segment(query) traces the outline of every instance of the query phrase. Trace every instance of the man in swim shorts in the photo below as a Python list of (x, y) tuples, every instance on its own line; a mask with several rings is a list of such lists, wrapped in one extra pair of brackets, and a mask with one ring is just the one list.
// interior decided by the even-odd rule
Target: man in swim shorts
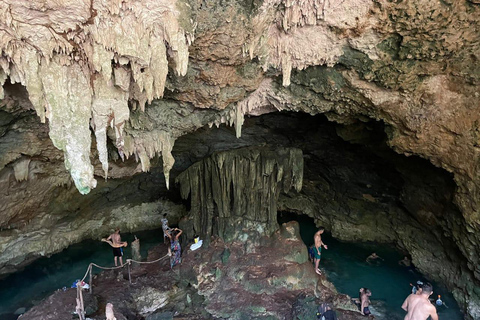
[(322, 246), (326, 249), (328, 249), (326, 245), (322, 242), (321, 236), (324, 232), (324, 227), (320, 227), (318, 231), (315, 233), (314, 238), (314, 250), (313, 250), (315, 266), (315, 272), (320, 275), (321, 275), (321, 271), (319, 269), (319, 263), (321, 259), (321, 250)]
[(369, 297), (370, 297), (372, 293), (371, 292), (368, 288), (362, 288), (364, 289), (360, 291), (360, 301), (361, 299), (360, 311), (362, 315), (369, 316), (371, 313), (369, 309), (370, 300)]
[(124, 242), (121, 241), (120, 230), (121, 229), (117, 228), (114, 233), (109, 236), (106, 240), (110, 240), (112, 243), (114, 259), (115, 266), (117, 266), (117, 257), (118, 257), (120, 261), (120, 265), (123, 266), (123, 262), (122, 258), (123, 254), (122, 246), (124, 246)]

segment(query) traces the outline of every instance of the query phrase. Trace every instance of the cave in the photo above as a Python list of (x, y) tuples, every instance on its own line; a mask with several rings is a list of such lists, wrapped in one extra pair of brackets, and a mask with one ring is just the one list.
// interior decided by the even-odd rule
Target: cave
[[(421, 272), (455, 290), (463, 289), (463, 279), (455, 270), (465, 267), (466, 263), (454, 241), (449, 226), (461, 219), (461, 213), (453, 203), (455, 184), (451, 174), (416, 156), (407, 157), (394, 152), (387, 144), (387, 130), (383, 122), (363, 119), (346, 125), (331, 122), (323, 115), (312, 116), (304, 113), (278, 112), (245, 119), (240, 139), (236, 137), (234, 128), (226, 126), (201, 128), (178, 139), (172, 151), (176, 161), (170, 173), (171, 179), (178, 181), (167, 190), (160, 159), (153, 159), (150, 172), (115, 179), (114, 187), (109, 181), (103, 181), (87, 196), (80, 195), (72, 184), (57, 186), (53, 192), (54, 202), (63, 204), (56, 220), (41, 227), (46, 228), (62, 224), (75, 238), (66, 238), (61, 229), (51, 236), (57, 246), (50, 246), (43, 255), (49, 255), (72, 243), (107, 233), (115, 225), (132, 231), (159, 227), (160, 216), (167, 211), (172, 222), (179, 223), (191, 239), (195, 233), (206, 239), (212, 236), (219, 236), (233, 242), (238, 236), (238, 230), (225, 230), (219, 234), (219, 226), (200, 216), (195, 229), (194, 215), (206, 216), (205, 212), (193, 212), (192, 207), (204, 207), (209, 205), (194, 203), (190, 194), (182, 198), (180, 175), (195, 164), (214, 155), (229, 152), (235, 154), (245, 150), (288, 148), (300, 149), (303, 162), (302, 188), (300, 192), (293, 190), (279, 195), (275, 216), (280, 212), (291, 212), (306, 217), (314, 225), (324, 225), (333, 238), (349, 242), (375, 242), (389, 244), (410, 255)], [(40, 256), (17, 249), (17, 259), (24, 259), (19, 263), (6, 263), (3, 274), (22, 267)], [(106, 225), (94, 218), (98, 213), (111, 211), (114, 221)], [(231, 182), (225, 192), (230, 195), (226, 205), (233, 211), (236, 195)], [(28, 190), (29, 183), (12, 180), (20, 188)], [(15, 217), (7, 223), (13, 229), (18, 228), (14, 223), (22, 217)], [(73, 225), (84, 224), (87, 228), (74, 230)], [(255, 224), (255, 217), (240, 216)], [(210, 212), (214, 216), (220, 214), (217, 207)], [(118, 220), (120, 211), (130, 214)], [(134, 161), (120, 166), (139, 166)], [(269, 223), (264, 219), (259, 219), (258, 224)], [(29, 117), (36, 118), (31, 111)], [(214, 179), (206, 175), (205, 180)], [(276, 231), (274, 226), (269, 233)]]
[[(160, 229), (162, 216), (183, 230), (181, 246), (188, 249), (195, 234), (204, 239), (201, 251), (184, 250), (185, 258), (180, 267), (158, 273), (158, 279), (146, 276), (149, 267), (136, 268), (134, 286), (120, 274), (99, 273), (93, 281), (98, 290), (89, 296), (93, 318), (104, 318), (108, 302), (113, 302), (117, 319), (152, 319), (198, 314), (198, 319), (304, 319), (318, 303), (327, 301), (347, 320), (361, 317), (349, 296), (337, 291), (326, 275), (318, 276), (313, 272), (297, 221), (278, 224), (278, 212), (308, 217), (316, 227), (323, 226), (335, 242), (383, 244), (409, 256), (421, 275), (445, 286), (455, 299), (465, 319), (480, 319), (480, 222), (479, 199), (480, 65), (479, 0), (429, 2), (352, 0), (338, 1), (288, 1), (96, 0), (35, 2), (23, 0), (0, 3), (0, 278), (5, 278), (82, 241), (97, 241), (118, 227), (125, 233)], [(54, 294), (24, 314), (25, 319), (47, 317), (46, 301), (57, 301), (58, 308), (74, 308)], [(98, 285), (102, 280), (115, 287), (127, 303), (123, 306)], [(161, 243), (146, 258), (160, 257), (167, 245)], [(260, 264), (262, 250), (267, 250), (268, 263)], [(162, 283), (163, 272), (174, 276)]]

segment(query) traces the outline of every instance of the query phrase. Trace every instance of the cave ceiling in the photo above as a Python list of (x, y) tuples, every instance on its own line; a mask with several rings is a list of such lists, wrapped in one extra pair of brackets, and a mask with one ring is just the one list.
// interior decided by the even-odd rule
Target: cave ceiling
[[(450, 173), (454, 184), (450, 199), (457, 213), (441, 228), (459, 230), (446, 233), (458, 250), (475, 279), (480, 279), (479, 259), (480, 255), (480, 182), (479, 167), (480, 123), (480, 6), (477, 0), (450, 1), (324, 0), (291, 1), (281, 0), (198, 0), (157, 1), (91, 0), (34, 1), (24, 0), (2, 0), (0, 4), (0, 181), (2, 188), (0, 226), (3, 231), (2, 250), (17, 237), (11, 230), (33, 229), (31, 221), (44, 225), (54, 216), (66, 211), (74, 213), (89, 207), (96, 208), (94, 197), (107, 197), (112, 208), (122, 201), (140, 205), (168, 192), (174, 176), (192, 162), (179, 151), (189, 149), (183, 143), (173, 152), (177, 140), (204, 127), (232, 125), (238, 138), (247, 117), (282, 111), (300, 112), (312, 115), (324, 114), (329, 121), (348, 126), (371, 121), (382, 123), (387, 145), (399, 154), (421, 157)], [(242, 147), (242, 142), (226, 141), (215, 150)], [(163, 178), (142, 179), (140, 172), (163, 172)], [(338, 131), (339, 136), (352, 142), (356, 133)], [(144, 193), (127, 193), (127, 183), (132, 183)], [(196, 158), (211, 154), (212, 150), (198, 148)], [(78, 193), (88, 194), (84, 204), (77, 204)]]

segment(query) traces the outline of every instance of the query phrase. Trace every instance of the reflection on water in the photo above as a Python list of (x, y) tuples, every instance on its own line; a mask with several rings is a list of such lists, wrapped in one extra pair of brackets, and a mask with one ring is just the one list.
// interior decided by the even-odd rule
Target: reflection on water
[[(372, 291), (372, 310), (378, 319), (403, 320), (405, 313), (401, 308), (403, 301), (411, 292), (410, 283), (414, 283), (418, 280), (427, 281), (424, 276), (417, 272), (409, 271), (397, 263), (404, 257), (401, 253), (393, 247), (384, 244), (368, 243), (349, 243), (341, 242), (333, 238), (326, 232), (322, 237), (323, 241), (328, 245), (328, 250), (323, 250), (320, 268), (325, 271), (327, 277), (335, 286), (339, 292), (347, 294), (353, 297), (358, 297), (358, 289), (365, 286)], [(441, 320), (460, 320), (464, 318), (455, 300), (445, 287), (432, 281), (434, 288), (433, 298), (440, 294), (448, 308), (443, 306), (436, 309)], [(302, 240), (308, 245), (313, 244), (313, 236), (317, 229), (312, 219), (306, 216), (300, 216), (284, 213), (279, 215), (279, 223), (284, 223), (293, 220), (299, 221)], [(385, 260), (376, 264), (368, 264), (365, 260), (373, 251)]]
[[(71, 246), (60, 253), (54, 255), (49, 258), (42, 258), (36, 261), (20, 272), (11, 275), (0, 281), (0, 320), (17, 319), (13, 314), (18, 308), (29, 308), (52, 293), (52, 292), (65, 286), (69, 288), (76, 279), (82, 279), (90, 262), (103, 266), (114, 266), (112, 250), (111, 246), (105, 243), (98, 241), (88, 240)], [(141, 240), (141, 251), (142, 257), (146, 257), (148, 250), (153, 246), (163, 241), (163, 233), (161, 229), (158, 230), (144, 231), (131, 234), (122, 234), (122, 240), (131, 244), (135, 235)], [(130, 245), (124, 249), (124, 263), (127, 258), (131, 258), (131, 248)], [(100, 269), (94, 268), (95, 273), (99, 273)]]

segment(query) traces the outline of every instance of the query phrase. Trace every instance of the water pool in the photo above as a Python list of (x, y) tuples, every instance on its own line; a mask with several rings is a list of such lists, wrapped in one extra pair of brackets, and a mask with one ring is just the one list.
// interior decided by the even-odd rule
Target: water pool
[[(18, 315), (14, 315), (15, 311), (20, 308), (30, 308), (36, 303), (48, 296), (56, 290), (65, 287), (70, 287), (73, 282), (77, 279), (82, 279), (90, 262), (109, 267), (114, 265), (112, 250), (108, 244), (99, 241), (87, 240), (71, 246), (59, 253), (53, 255), (49, 258), (41, 258), (25, 268), (24, 270), (10, 275), (6, 278), (0, 281), (0, 319), (4, 320), (17, 319)], [(164, 241), (162, 229), (157, 230), (143, 231), (131, 234), (122, 234), (122, 240), (131, 244), (135, 235), (140, 239), (142, 257), (146, 257), (148, 249)], [(130, 245), (124, 249), (124, 263), (127, 258), (131, 258), (131, 247)], [(98, 268), (94, 268), (95, 273), (101, 272)]]
[[(405, 313), (401, 308), (403, 301), (411, 292), (410, 282), (415, 284), (417, 280), (428, 281), (424, 276), (417, 272), (408, 271), (405, 267), (400, 266), (397, 262), (404, 257), (395, 247), (383, 244), (369, 243), (348, 243), (339, 241), (331, 237), (327, 232), (321, 238), (328, 245), (328, 250), (323, 250), (320, 268), (325, 271), (327, 279), (333, 283), (339, 292), (347, 294), (353, 297), (358, 297), (358, 289), (365, 286), (372, 291), (372, 311), (377, 314), (377, 319), (404, 320)], [(434, 288), (433, 298), (440, 294), (448, 308), (442, 306), (437, 308), (440, 320), (463, 320), (464, 317), (453, 297), (443, 285), (430, 281)], [(299, 222), (302, 239), (307, 246), (313, 244), (313, 237), (317, 229), (312, 218), (305, 216), (299, 216), (291, 214), (280, 214), (278, 223), (282, 223), (294, 220)], [(373, 251), (385, 260), (377, 264), (368, 264), (365, 260)]]

